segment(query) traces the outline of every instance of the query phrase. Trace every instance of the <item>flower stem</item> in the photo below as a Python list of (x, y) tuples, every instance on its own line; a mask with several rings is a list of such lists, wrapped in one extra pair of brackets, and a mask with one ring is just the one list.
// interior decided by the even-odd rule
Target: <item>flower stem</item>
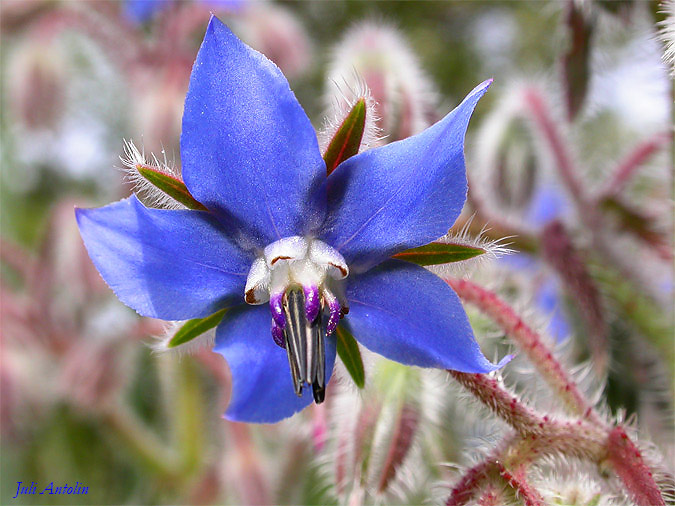
[[(515, 429), (484, 461), (469, 469), (454, 487), (446, 504), (451, 505), (467, 504), (480, 492), (505, 482), (528, 506), (544, 505), (544, 500), (527, 479), (527, 470), (530, 465), (547, 456), (570, 456), (600, 465), (608, 462), (638, 505), (665, 504), (661, 490), (639, 450), (621, 426), (611, 426), (604, 421), (567, 375), (539, 335), (527, 326), (514, 310), (492, 292), (466, 280), (446, 279), (462, 299), (475, 305), (499, 324), (503, 329), (527, 355), (539, 372), (565, 403), (569, 411), (581, 418), (573, 421), (558, 421), (538, 413), (505, 389), (498, 380), (486, 375), (449, 371), (451, 375), (488, 407)], [(664, 473), (668, 488), (674, 480), (671, 476)]]
[(614, 196), (620, 193), (635, 173), (651, 156), (657, 152), (667, 143), (672, 140), (672, 134), (667, 132), (659, 132), (647, 140), (640, 143), (634, 149), (625, 159), (620, 162), (607, 182), (604, 188), (597, 193), (596, 200), (601, 201), (606, 198)]
[(449, 374), (454, 378), (496, 414), (522, 435), (538, 432), (544, 421), (536, 413), (524, 404), (515, 396), (502, 387), (497, 379), (484, 374), (465, 373), (456, 371), (448, 370)]
[(541, 336), (533, 330), (517, 315), (515, 311), (494, 293), (467, 280), (451, 279), (445, 279), (464, 301), (477, 305), (480, 310), (492, 318), (513, 340), (529, 359), (549, 385), (563, 401), (569, 411), (584, 418), (599, 424), (604, 425), (601, 420), (588, 401), (579, 390), (576, 384), (572, 381), (543, 340)]
[(664, 500), (659, 489), (654, 480), (652, 471), (645, 463), (641, 453), (635, 444), (630, 440), (623, 427), (618, 426), (610, 431), (609, 436), (607, 460), (625, 485), (633, 500), (640, 506), (665, 506)]
[(238, 490), (241, 496), (241, 502), (247, 504), (271, 504), (267, 486), (254, 443), (252, 439), (249, 426), (245, 423), (231, 422), (227, 424), (232, 442), (233, 441), (236, 454), (236, 481)]
[(180, 472), (177, 454), (145, 426), (121, 403), (117, 403), (102, 413), (102, 421), (116, 434), (120, 437), (145, 465), (169, 480), (173, 480), (179, 476)]

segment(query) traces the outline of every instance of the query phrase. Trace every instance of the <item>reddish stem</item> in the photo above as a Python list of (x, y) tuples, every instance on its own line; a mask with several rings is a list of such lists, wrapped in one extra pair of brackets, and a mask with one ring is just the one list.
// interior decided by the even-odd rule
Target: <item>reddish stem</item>
[(570, 411), (596, 423), (605, 425), (575, 384), (569, 377), (550, 349), (545, 345), (542, 338), (534, 331), (516, 314), (514, 310), (494, 293), (470, 281), (469, 280), (445, 279), (462, 299), (477, 306), (482, 311), (493, 319), (513, 340), (528, 357), (553, 390), (560, 396)]
[(606, 185), (597, 195), (596, 200), (601, 201), (606, 198), (619, 194), (636, 172), (650, 157), (661, 149), (666, 144), (672, 140), (672, 134), (668, 132), (659, 132), (651, 138), (638, 144), (624, 160), (619, 163)]
[(581, 209), (586, 209), (590, 207), (586, 198), (582, 184), (577, 177), (576, 170), (569, 154), (541, 95), (536, 89), (530, 88), (525, 93), (525, 101), (529, 108), (535, 121), (541, 129), (554, 155), (561, 178), (568, 188), (571, 194)]
[(623, 427), (618, 426), (610, 431), (609, 435), (607, 459), (616, 473), (621, 479), (632, 498), (640, 506), (665, 506), (664, 500), (651, 472), (650, 468), (646, 465), (638, 448), (629, 438)]
[(236, 468), (238, 472), (237, 481), (238, 487), (241, 497), (243, 503), (254, 505), (258, 505), (271, 504), (264, 476), (255, 446), (251, 437), (249, 425), (243, 423), (231, 422), (228, 425), (230, 434), (235, 446), (238, 459), (238, 464)]
[(465, 373), (449, 370), (448, 372), (461, 384), (497, 415), (508, 423), (519, 433), (524, 435), (540, 431), (544, 421), (540, 416), (524, 404), (515, 396), (502, 387), (497, 379), (484, 374)]
[(530, 485), (527, 481), (524, 470), (513, 472), (508, 470), (498, 461), (497, 466), (501, 475), (515, 492), (518, 497), (522, 500), (525, 506), (545, 506), (545, 502), (543, 498), (535, 488)]

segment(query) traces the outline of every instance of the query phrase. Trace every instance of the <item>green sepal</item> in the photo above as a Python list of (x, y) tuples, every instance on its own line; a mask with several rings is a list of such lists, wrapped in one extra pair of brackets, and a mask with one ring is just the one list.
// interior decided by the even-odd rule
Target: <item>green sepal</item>
[(140, 175), (160, 190), (188, 208), (195, 210), (207, 210), (207, 208), (200, 203), (191, 195), (183, 181), (179, 179), (151, 167), (144, 165), (137, 165), (136, 169)]
[(183, 324), (171, 338), (167, 343), (167, 348), (171, 349), (189, 342), (202, 334), (218, 325), (222, 320), (229, 308), (225, 308), (207, 317), (199, 319), (192, 319)]
[(367, 108), (365, 99), (361, 98), (355, 104), (333, 136), (323, 156), (327, 169), (327, 174), (330, 175), (337, 167), (341, 163), (345, 160), (357, 154), (359, 150), (365, 128), (366, 116)]
[(360, 388), (365, 387), (365, 373), (362, 359), (359, 347), (355, 339), (349, 331), (343, 322), (337, 328), (335, 333), (337, 341), (337, 352), (342, 361), (354, 382)]
[(424, 246), (410, 249), (396, 254), (393, 257), (423, 266), (449, 263), (467, 260), (486, 253), (485, 249), (478, 247), (459, 244), (447, 243), (433, 242)]

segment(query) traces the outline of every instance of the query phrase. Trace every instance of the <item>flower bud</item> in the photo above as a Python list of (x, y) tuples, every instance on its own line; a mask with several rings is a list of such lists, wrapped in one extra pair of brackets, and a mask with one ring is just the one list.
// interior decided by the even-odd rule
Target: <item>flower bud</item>
[(305, 30), (292, 13), (283, 7), (266, 2), (250, 2), (237, 11), (237, 15), (232, 21), (242, 39), (255, 49), (263, 53), (279, 67), (287, 78), (292, 79), (300, 75), (308, 69), (312, 59), (312, 47)]
[[(365, 22), (351, 28), (333, 50), (333, 57), (327, 73), (328, 88), (333, 82), (339, 85), (346, 84), (346, 89), (357, 90), (363, 87), (359, 80), (364, 81), (377, 105), (377, 113), (381, 117), (380, 126), (388, 142), (405, 138), (418, 133), (431, 124), (431, 119), (436, 100), (436, 93), (430, 81), (422, 70), (416, 57), (399, 32), (392, 27), (381, 23)], [(352, 95), (345, 97), (349, 102), (360, 98)]]
[(62, 111), (65, 93), (65, 61), (58, 44), (54, 44), (44, 38), (37, 35), (29, 35), (15, 48), (14, 53), (11, 57), (7, 76), (11, 76), (8, 82), (8, 104), (17, 120), (28, 129), (49, 129), (54, 127)]
[(178, 65), (172, 65), (159, 75), (146, 75), (146, 82), (141, 82), (137, 92), (135, 112), (135, 119), (138, 131), (143, 137), (143, 145), (149, 152), (166, 152), (170, 155), (179, 153), (180, 140), (183, 106), (189, 77), (184, 69)]
[(355, 406), (355, 398), (344, 395), (338, 396), (334, 412), (344, 413), (345, 417), (336, 426), (339, 432), (337, 439), (335, 475), (339, 495), (345, 498), (366, 495), (366, 503), (372, 497), (389, 492), (402, 482), (412, 461), (417, 462), (415, 448), (419, 444), (423, 433), (423, 424), (429, 422), (429, 413), (422, 408), (424, 384), (423, 370), (411, 368), (385, 360), (378, 360), (371, 369), (373, 377)]

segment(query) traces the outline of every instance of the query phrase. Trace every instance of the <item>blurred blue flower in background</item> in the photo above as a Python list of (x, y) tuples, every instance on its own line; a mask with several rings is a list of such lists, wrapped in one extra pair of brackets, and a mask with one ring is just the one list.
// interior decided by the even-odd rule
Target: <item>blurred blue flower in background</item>
[(188, 190), (208, 211), (147, 208), (134, 196), (102, 208), (76, 211), (80, 231), (95, 266), (120, 299), (142, 315), (167, 320), (200, 318), (228, 308), (216, 332), (215, 349), (227, 359), (233, 378), (233, 393), (226, 417), (234, 421), (275, 422), (323, 399), (323, 389), (332, 372), (336, 352), (335, 327), (344, 315), (354, 336), (369, 349), (403, 364), (480, 373), (497, 369), (482, 355), (458, 297), (444, 281), (420, 266), (389, 258), (398, 252), (426, 244), (445, 234), (463, 209), (467, 188), (463, 151), (465, 131), (474, 108), (491, 81), (479, 85), (445, 118), (416, 136), (353, 156), (340, 164), (328, 178), (313, 127), (277, 66), (244, 44), (213, 16), (192, 71), (183, 119), (181, 143), (182, 174)]
[[(569, 337), (571, 333), (571, 326), (565, 313), (561, 287), (556, 275), (544, 268), (540, 259), (527, 253), (518, 253), (500, 258), (501, 263), (516, 271), (528, 272), (530, 278), (535, 278), (534, 297), (535, 305), (542, 315), (548, 318), (548, 324), (546, 329), (549, 335), (559, 342)], [(529, 226), (540, 229), (554, 220), (563, 218), (572, 211), (571, 203), (561, 188), (553, 182), (544, 181), (538, 185), (528, 205), (523, 214), (523, 220)]]
[[(134, 23), (141, 24), (148, 22), (162, 11), (170, 7), (176, 0), (126, 0), (124, 7), (124, 15)], [(215, 9), (232, 10), (238, 9), (243, 5), (246, 0), (196, 0), (207, 7)]]

